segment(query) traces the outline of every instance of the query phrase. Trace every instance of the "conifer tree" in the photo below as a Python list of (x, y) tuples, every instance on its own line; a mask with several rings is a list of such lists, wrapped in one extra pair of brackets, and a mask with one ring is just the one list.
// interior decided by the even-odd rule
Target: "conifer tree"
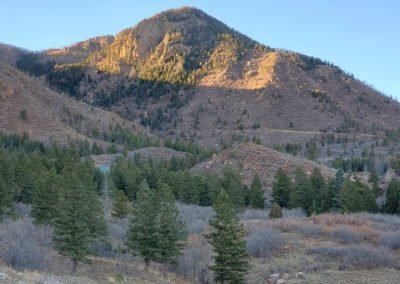
[(118, 190), (115, 192), (115, 196), (113, 206), (112, 217), (120, 219), (122, 219), (128, 216), (130, 208), (129, 207), (129, 199), (122, 190)]
[(275, 175), (275, 180), (272, 187), (272, 193), (273, 201), (280, 205), (282, 207), (287, 207), (289, 202), (291, 190), (292, 185), (290, 179), (286, 174), (280, 167)]
[(231, 167), (226, 167), (224, 170), (224, 175), (222, 181), (222, 186), (229, 197), (236, 210), (239, 210), (245, 207), (245, 196), (241, 179), (240, 175), (236, 170)]
[(344, 179), (343, 169), (339, 169), (336, 173), (335, 177), (330, 181), (328, 191), (328, 196), (327, 205), (329, 210), (335, 212), (340, 211), (341, 207), (340, 199), (342, 187), (343, 187)]
[(384, 206), (384, 210), (385, 212), (390, 214), (394, 214), (398, 213), (398, 211), (400, 204), (400, 185), (396, 178), (393, 178), (390, 182), (387, 189), (386, 194), (386, 201)]
[(377, 207), (374, 194), (370, 188), (357, 180), (353, 181), (348, 177), (344, 182), (341, 194), (341, 203), (342, 211), (348, 213), (366, 211), (373, 212), (377, 212)]
[(272, 219), (282, 218), (283, 216), (282, 208), (280, 207), (278, 203), (274, 202), (271, 208), (269, 213), (269, 217)]
[(264, 196), (262, 190), (262, 186), (261, 181), (258, 175), (256, 174), (253, 179), (249, 192), (249, 202), (251, 207), (254, 208), (263, 209), (264, 207)]
[(214, 229), (211, 233), (207, 235), (209, 242), (213, 245), (215, 254), (214, 259), (214, 264), (209, 267), (215, 272), (215, 281), (223, 283), (244, 283), (244, 278), (249, 268), (248, 259), (248, 255), (246, 249), (245, 233), (239, 222), (239, 220), (235, 212), (235, 208), (228, 195), (224, 190), (221, 190), (213, 206), (216, 213), (215, 219), (210, 220), (210, 224)]
[(137, 194), (137, 198), (133, 210), (133, 219), (128, 231), (126, 245), (134, 252), (142, 257), (145, 263), (145, 270), (147, 270), (151, 261), (157, 261), (158, 246), (158, 226), (159, 222), (157, 210), (156, 198), (154, 192), (149, 187), (145, 179), (139, 186), (139, 190)]
[(310, 189), (308, 199), (310, 201), (309, 206), (306, 210), (310, 216), (313, 213), (320, 213), (328, 211), (327, 204), (327, 196), (328, 194), (326, 185), (325, 180), (318, 168), (314, 168), (313, 172), (310, 178)]
[(185, 224), (180, 220), (178, 208), (177, 208), (173, 194), (167, 184), (161, 184), (157, 192), (157, 209), (159, 217), (157, 251), (157, 259), (159, 262), (164, 264), (164, 275), (165, 277), (167, 265), (174, 262), (175, 258), (179, 255), (183, 247), (186, 231)]
[(12, 208), (12, 193), (7, 186), (3, 180), (3, 179), (0, 173), (0, 220), (1, 220), (3, 216), (9, 214)]
[(87, 164), (79, 167), (68, 165), (63, 170), (61, 189), (62, 187), (57, 216), (54, 220), (55, 229), (53, 237), (56, 249), (60, 254), (68, 256), (73, 261), (73, 271), (76, 273), (78, 262), (85, 261), (86, 257), (89, 253), (89, 244), (106, 235), (106, 226), (104, 216), (99, 199), (95, 191), (94, 184), (88, 188), (88, 180), (92, 181), (90, 176), (87, 176)]
[(38, 187), (33, 196), (32, 203), (32, 208), (31, 215), (34, 219), (36, 224), (53, 224), (53, 222), (56, 217), (59, 204), (59, 198), (60, 186), (58, 181), (58, 177), (54, 169), (49, 172), (44, 174), (39, 181)]
[(298, 168), (296, 171), (295, 182), (292, 190), (290, 196), (289, 204), (291, 208), (301, 208), (306, 209), (309, 202), (307, 199), (309, 194), (310, 186), (308, 178), (306, 174), (302, 169)]

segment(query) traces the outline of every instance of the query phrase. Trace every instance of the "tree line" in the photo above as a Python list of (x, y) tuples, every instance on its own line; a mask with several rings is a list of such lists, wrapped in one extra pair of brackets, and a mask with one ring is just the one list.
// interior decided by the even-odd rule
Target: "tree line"
[(379, 211), (391, 214), (400, 214), (400, 186), (398, 181), (395, 177), (391, 181), (386, 192), (386, 202), (380, 209), (375, 201), (380, 189), (377, 184), (378, 180), (376, 173), (372, 172), (369, 179), (372, 186), (367, 185), (351, 175), (345, 177), (341, 168), (337, 171), (335, 176), (326, 180), (317, 167), (309, 177), (301, 168), (297, 169), (293, 181), (282, 168), (277, 171), (272, 188), (272, 194), (273, 202), (283, 208), (303, 208), (308, 215), (325, 213), (326, 212), (337, 212), (348, 213), (364, 211), (375, 213)]

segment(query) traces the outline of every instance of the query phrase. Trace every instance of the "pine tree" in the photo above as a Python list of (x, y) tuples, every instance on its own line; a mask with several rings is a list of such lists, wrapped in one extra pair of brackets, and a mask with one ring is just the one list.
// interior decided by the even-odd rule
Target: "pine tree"
[(253, 179), (249, 192), (249, 201), (250, 205), (252, 208), (256, 208), (263, 209), (264, 207), (264, 196), (262, 190), (262, 186), (261, 181), (258, 175), (256, 174)]
[(394, 214), (398, 213), (398, 211), (400, 204), (400, 185), (396, 178), (393, 178), (390, 182), (387, 189), (386, 194), (386, 201), (384, 206), (384, 210), (385, 212), (390, 214)]
[(353, 181), (348, 178), (344, 182), (341, 194), (341, 203), (342, 211), (348, 213), (366, 211), (375, 212), (377, 211), (377, 207), (374, 194), (370, 188), (357, 180)]
[(379, 182), (378, 176), (374, 167), (371, 170), (369, 177), (368, 182), (372, 183), (372, 189), (375, 195), (375, 197), (377, 197), (380, 190), (379, 186), (378, 185), (378, 180)]
[(60, 187), (57, 174), (54, 169), (53, 170), (43, 175), (40, 180), (38, 187), (33, 196), (32, 203), (32, 209), (31, 214), (37, 224), (53, 224), (53, 222), (56, 217), (59, 204), (59, 191)]
[(327, 204), (327, 197), (328, 193), (326, 185), (325, 180), (318, 168), (314, 168), (313, 172), (310, 178), (310, 189), (308, 197), (308, 200), (310, 200), (310, 206), (306, 209), (309, 215), (313, 213), (320, 213), (328, 211)]
[(154, 192), (149, 187), (145, 179), (143, 180), (139, 187), (139, 189), (133, 212), (134, 217), (128, 231), (126, 245), (134, 252), (142, 257), (145, 263), (145, 270), (147, 270), (151, 261), (157, 261), (158, 246), (158, 226), (159, 222), (157, 210), (156, 198)]
[(289, 202), (291, 190), (292, 185), (290, 179), (286, 174), (280, 167), (275, 175), (275, 180), (272, 187), (272, 193), (273, 201), (280, 205), (282, 207), (287, 207)]
[(308, 208), (309, 200), (307, 200), (309, 194), (310, 186), (308, 178), (306, 174), (302, 169), (299, 168), (296, 170), (295, 183), (291, 192), (290, 197), (289, 204), (291, 208), (301, 208), (305, 209)]
[(157, 193), (157, 209), (159, 216), (158, 238), (157, 247), (157, 260), (165, 265), (164, 268), (164, 277), (166, 273), (166, 268), (168, 264), (173, 263), (175, 259), (180, 253), (183, 248), (186, 230), (185, 224), (180, 220), (178, 208), (177, 208), (173, 194), (166, 183), (161, 185)]
[(245, 283), (244, 278), (249, 268), (248, 259), (248, 255), (246, 249), (245, 233), (239, 222), (239, 220), (235, 213), (235, 208), (226, 192), (223, 189), (219, 194), (213, 206), (216, 213), (215, 219), (210, 220), (210, 224), (214, 229), (207, 237), (214, 248), (215, 253), (214, 260), (214, 264), (209, 267), (215, 272), (215, 279), (217, 282), (240, 283)]
[(122, 219), (128, 216), (130, 208), (129, 207), (129, 199), (122, 190), (117, 190), (115, 194), (115, 198), (114, 199), (112, 217)]
[(328, 196), (327, 205), (329, 210), (335, 212), (340, 211), (341, 207), (340, 199), (342, 187), (343, 187), (344, 179), (344, 175), (342, 169), (339, 169), (336, 173), (335, 177), (330, 181), (328, 191)]
[(73, 261), (73, 271), (76, 272), (78, 262), (87, 260), (86, 257), (89, 253), (89, 244), (106, 235), (106, 225), (104, 219), (104, 213), (102, 210), (100, 202), (95, 192), (94, 184), (88, 188), (90, 178), (87, 174), (87, 164), (79, 167), (67, 165), (63, 172), (62, 179), (62, 187), (57, 216), (54, 220), (55, 229), (53, 237), (56, 249), (60, 254), (68, 256)]
[(3, 180), (1, 174), (0, 175), (0, 220), (1, 220), (3, 216), (9, 214), (12, 208), (12, 193), (7, 186)]
[(271, 208), (269, 213), (269, 217), (272, 219), (282, 218), (283, 216), (282, 208), (280, 207), (278, 203), (274, 202)]
[(241, 179), (240, 175), (236, 170), (231, 167), (226, 167), (224, 170), (224, 175), (222, 181), (222, 186), (232, 202), (232, 203), (236, 209), (237, 210), (244, 208), (245, 202), (245, 196)]

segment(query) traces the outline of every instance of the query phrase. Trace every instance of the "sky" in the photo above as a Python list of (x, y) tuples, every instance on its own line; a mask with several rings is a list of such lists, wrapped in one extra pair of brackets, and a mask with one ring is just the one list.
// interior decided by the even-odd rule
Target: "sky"
[(32, 50), (39, 50), (63, 47), (96, 36), (119, 33), (122, 29), (133, 26), (141, 20), (164, 10), (184, 6), (193, 6), (199, 8), (233, 28), (257, 41), (272, 47), (291, 50), (320, 58), (331, 62), (382, 92), (400, 100), (400, 1), (396, 0), (274, 0), (199, 0), (195, 1), (171, 0), (70, 0), (66, 1), (42, 0), (0, 0), (0, 42)]

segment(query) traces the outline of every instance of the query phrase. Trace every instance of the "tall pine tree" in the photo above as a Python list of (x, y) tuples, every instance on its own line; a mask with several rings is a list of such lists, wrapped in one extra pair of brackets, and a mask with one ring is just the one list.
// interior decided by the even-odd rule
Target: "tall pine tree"
[(400, 204), (400, 185), (397, 179), (393, 178), (390, 182), (387, 189), (386, 194), (386, 201), (384, 206), (384, 210), (385, 212), (390, 214), (394, 214), (398, 213), (399, 208)]
[(113, 205), (112, 217), (120, 219), (122, 219), (128, 216), (130, 210), (129, 205), (129, 199), (122, 190), (116, 190)]
[(329, 210), (333, 212), (337, 212), (340, 211), (341, 207), (340, 199), (342, 187), (343, 187), (344, 179), (343, 169), (339, 169), (336, 173), (335, 177), (334, 178), (330, 180), (329, 184), (327, 205)]
[(263, 209), (264, 207), (264, 194), (263, 194), (261, 181), (258, 175), (256, 173), (253, 179), (252, 184), (251, 184), (249, 192), (249, 202), (251, 207), (254, 208)]
[(215, 272), (215, 281), (223, 283), (244, 283), (246, 279), (244, 279), (249, 267), (248, 260), (248, 255), (246, 249), (245, 233), (239, 222), (239, 220), (235, 212), (235, 208), (226, 192), (223, 189), (219, 194), (213, 206), (216, 213), (215, 219), (210, 220), (210, 224), (214, 229), (211, 233), (207, 235), (209, 242), (213, 245), (215, 254), (214, 259), (214, 264), (209, 267)]
[(44, 173), (39, 182), (37, 190), (34, 193), (32, 200), (32, 209), (31, 214), (37, 224), (53, 224), (53, 222), (56, 217), (59, 204), (59, 199), (60, 185), (57, 174), (54, 169), (47, 173)]
[(296, 171), (295, 180), (295, 182), (292, 190), (290, 196), (289, 204), (291, 208), (301, 208), (306, 209), (309, 202), (308, 197), (309, 199), (310, 184), (307, 176), (303, 169), (298, 168)]
[(341, 194), (341, 203), (342, 211), (346, 213), (359, 212), (364, 211), (375, 212), (377, 211), (377, 207), (374, 194), (370, 188), (362, 183), (358, 180), (352, 181), (349, 177), (344, 182)]
[(159, 223), (157, 210), (156, 197), (154, 191), (150, 190), (146, 180), (143, 180), (139, 187), (135, 204), (133, 210), (133, 219), (128, 231), (126, 245), (135, 253), (139, 255), (144, 259), (145, 265), (145, 270), (147, 270), (151, 261), (157, 261), (158, 251), (158, 225)]
[(174, 262), (176, 258), (180, 253), (183, 247), (186, 233), (186, 227), (179, 217), (179, 213), (173, 194), (168, 185), (164, 184), (161, 184), (157, 192), (157, 210), (159, 216), (157, 250), (157, 259), (159, 262), (164, 264), (164, 277), (166, 274), (166, 269), (167, 265)]
[(241, 179), (240, 174), (236, 170), (231, 167), (226, 167), (224, 170), (224, 175), (222, 181), (222, 186), (229, 197), (236, 210), (239, 210), (245, 207), (245, 196)]
[(277, 203), (280, 207), (288, 207), (290, 198), (291, 188), (292, 187), (290, 179), (284, 171), (280, 168), (279, 168), (275, 175), (275, 180), (272, 187), (272, 193), (273, 201)]
[(312, 175), (310, 177), (310, 189), (308, 199), (311, 202), (306, 210), (309, 215), (315, 213), (320, 213), (328, 211), (327, 201), (327, 197), (328, 193), (325, 180), (318, 168), (314, 168)]
[(89, 244), (105, 236), (106, 234), (106, 226), (104, 218), (104, 214), (91, 177), (87, 175), (87, 165), (76, 166), (68, 165), (64, 168), (62, 176), (62, 187), (58, 209), (57, 216), (54, 220), (55, 229), (53, 237), (56, 249), (60, 254), (68, 256), (73, 261), (73, 271), (76, 273), (78, 262), (85, 261), (86, 257), (89, 253)]

